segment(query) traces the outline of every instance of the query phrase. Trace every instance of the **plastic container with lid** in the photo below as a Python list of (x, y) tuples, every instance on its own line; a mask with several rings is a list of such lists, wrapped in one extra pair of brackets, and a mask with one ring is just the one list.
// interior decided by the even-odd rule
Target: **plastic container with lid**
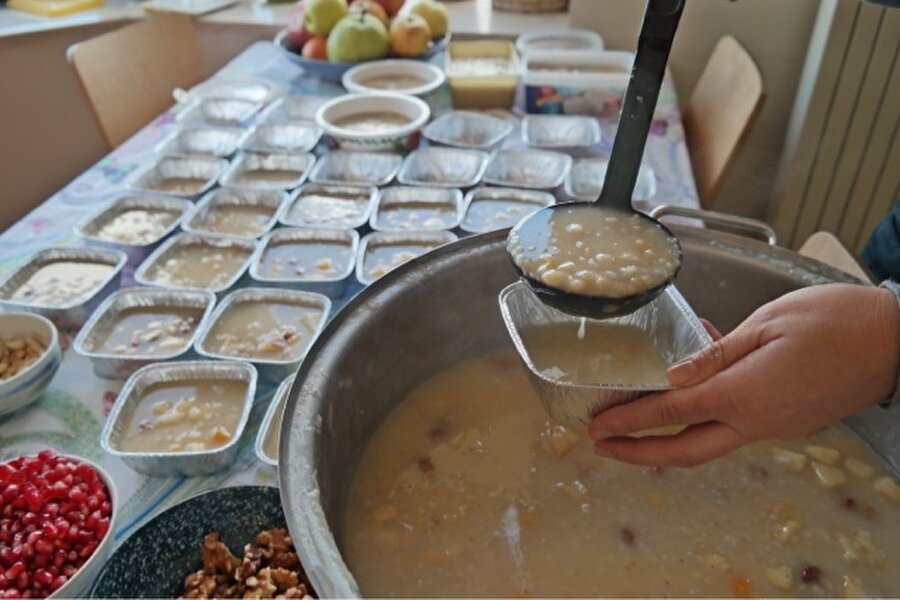
[(564, 114), (583, 114), (597, 116), (614, 116), (619, 112), (629, 78), (634, 57), (633, 53), (617, 51), (532, 51), (525, 57), (523, 80), (527, 113)]
[(520, 67), (518, 55), (512, 42), (500, 40), (479, 40), (477, 41), (453, 41), (448, 46), (445, 68), (451, 92), (452, 100), (454, 108), (510, 108), (514, 102)]

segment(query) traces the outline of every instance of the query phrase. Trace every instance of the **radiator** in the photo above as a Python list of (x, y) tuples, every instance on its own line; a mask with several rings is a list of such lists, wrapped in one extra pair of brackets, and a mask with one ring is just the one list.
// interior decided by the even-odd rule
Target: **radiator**
[(823, 230), (832, 232), (850, 249), (859, 253), (876, 225), (900, 197), (900, 59), (900, 11), (857, 0), (824, 0), (820, 6), (787, 135), (772, 218), (783, 245), (796, 248), (814, 231)]

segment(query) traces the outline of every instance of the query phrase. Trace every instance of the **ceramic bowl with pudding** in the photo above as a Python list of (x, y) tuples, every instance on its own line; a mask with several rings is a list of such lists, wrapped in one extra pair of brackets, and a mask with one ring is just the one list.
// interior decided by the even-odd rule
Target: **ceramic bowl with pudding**
[(420, 139), (420, 131), (430, 117), (430, 109), (427, 103), (416, 97), (395, 93), (380, 92), (372, 93), (351, 94), (339, 97), (324, 104), (316, 114), (316, 122), (324, 133), (330, 147), (351, 150), (405, 151), (417, 147)]
[(388, 91), (415, 96), (426, 100), (434, 94), (445, 81), (446, 77), (441, 69), (426, 62), (411, 60), (397, 60), (376, 61), (359, 65), (349, 70), (343, 75), (342, 84), (348, 92), (355, 93), (383, 92)]
[(60, 366), (62, 355), (59, 343), (57, 330), (53, 323), (44, 317), (33, 313), (0, 313), (0, 416), (16, 410), (28, 404), (40, 396), (49, 383)]

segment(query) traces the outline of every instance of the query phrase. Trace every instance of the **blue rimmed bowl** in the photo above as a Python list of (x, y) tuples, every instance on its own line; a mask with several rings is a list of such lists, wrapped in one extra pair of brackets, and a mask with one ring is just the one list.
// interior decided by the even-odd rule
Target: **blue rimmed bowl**
[[(50, 320), (38, 314), (22, 312), (0, 313), (0, 339), (6, 342), (15, 339), (22, 339), (30, 337), (40, 342), (45, 349), (38, 359), (11, 377), (0, 379), (0, 416), (10, 413), (29, 404), (38, 398), (47, 386), (59, 368), (62, 356), (57, 329)], [(1, 357), (0, 364), (10, 364), (9, 357)]]

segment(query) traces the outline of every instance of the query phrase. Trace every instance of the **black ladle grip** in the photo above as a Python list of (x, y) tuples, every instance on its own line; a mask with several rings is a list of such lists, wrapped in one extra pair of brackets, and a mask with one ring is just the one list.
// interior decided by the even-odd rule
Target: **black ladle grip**
[(632, 210), (631, 201), (652, 119), (673, 39), (683, 10), (684, 0), (648, 0), (631, 75), (626, 91), (624, 103), (607, 170), (603, 187), (599, 197), (595, 202), (601, 205), (624, 210)]

